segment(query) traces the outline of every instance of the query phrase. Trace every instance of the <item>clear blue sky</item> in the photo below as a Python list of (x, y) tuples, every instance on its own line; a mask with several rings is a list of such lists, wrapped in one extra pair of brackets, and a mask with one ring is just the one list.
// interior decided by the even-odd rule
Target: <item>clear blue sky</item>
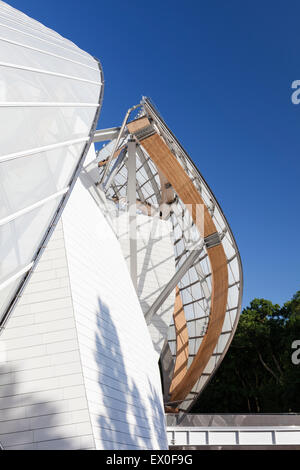
[(225, 213), (235, 235), (242, 257), (244, 272), (244, 307), (253, 297), (264, 297), (280, 304), (289, 299), (300, 287), (300, 218), (299, 214), (300, 132), (300, 105), (296, 106), (291, 103), (291, 82), (300, 78), (299, 27), (300, 1), (254, 1), (154, 0), (148, 2), (137, 0), (87, 0), (83, 1), (69, 0), (12, 0), (8, 3), (57, 31), (100, 59), (104, 70), (105, 82), (104, 103), (99, 123), (102, 128), (119, 125), (127, 109), (139, 101), (142, 95), (151, 97), (168, 124), (190, 154), (211, 187)]

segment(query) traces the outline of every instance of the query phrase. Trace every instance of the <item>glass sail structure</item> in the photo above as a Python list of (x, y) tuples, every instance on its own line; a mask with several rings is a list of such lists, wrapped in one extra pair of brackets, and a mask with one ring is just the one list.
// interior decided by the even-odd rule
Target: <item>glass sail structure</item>
[(1, 67), (0, 88), (0, 118), (1, 126), (0, 149), (0, 260), (0, 325), (2, 326), (25, 282), (31, 272), (47, 241), (71, 190), (90, 144), (97, 122), (101, 104), (103, 88), (102, 70), (99, 61), (57, 33), (4, 3), (0, 1), (0, 63)]

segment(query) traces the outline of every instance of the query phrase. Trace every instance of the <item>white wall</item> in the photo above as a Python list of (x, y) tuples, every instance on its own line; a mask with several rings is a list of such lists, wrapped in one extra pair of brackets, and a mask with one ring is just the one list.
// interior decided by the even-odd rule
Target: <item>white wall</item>
[(1, 338), (2, 345), (7, 349), (7, 362), (0, 365), (0, 420), (0, 440), (5, 448), (45, 448), (152, 449), (167, 448), (160, 380), (156, 354), (118, 242), (96, 204), (82, 184), (78, 180), (62, 217), (62, 222), (56, 230)]
[(152, 345), (150, 336), (118, 242), (97, 206), (88, 193), (79, 182), (75, 189), (71, 200), (64, 213), (63, 220), (76, 322), (88, 401), (97, 448), (111, 448), (111, 441), (115, 442), (118, 448), (158, 448), (166, 446), (160, 381), (157, 358)]
[(94, 447), (94, 440), (88, 410), (82, 371), (69, 279), (62, 225), (60, 221), (26, 288), (23, 295), (9, 320), (0, 340), (6, 356), (0, 365), (0, 439), (5, 449), (88, 448)]
[[(157, 217), (153, 218), (142, 214), (137, 214), (137, 292), (144, 315), (145, 315), (150, 307), (175, 273), (175, 260), (171, 226), (169, 221), (162, 220)], [(160, 355), (162, 349), (167, 336), (168, 328), (171, 322), (174, 309), (175, 293), (175, 289), (169, 296), (157, 312), (152, 318), (149, 329), (155, 350)], [(128, 229), (129, 225), (128, 213), (124, 212), (120, 212), (118, 216), (114, 220), (115, 228), (122, 250), (124, 256), (127, 262), (128, 269), (130, 269), (130, 252), (129, 233)]]

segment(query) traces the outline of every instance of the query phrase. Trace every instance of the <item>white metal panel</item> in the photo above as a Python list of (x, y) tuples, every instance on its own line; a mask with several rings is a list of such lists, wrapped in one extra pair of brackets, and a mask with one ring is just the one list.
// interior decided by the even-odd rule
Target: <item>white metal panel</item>
[[(62, 225), (59, 223), (47, 248), (40, 260), (39, 269), (34, 272), (20, 300), (1, 335), (0, 342), (5, 352), (5, 359), (0, 366), (0, 441), (5, 448), (45, 449), (51, 445), (55, 448), (75, 449), (85, 448), (77, 436), (88, 435), (92, 437), (91, 427), (88, 432), (86, 427), (89, 417), (79, 353), (79, 347), (69, 286), (68, 271), (56, 269), (55, 260), (60, 259), (65, 261), (64, 243), (57, 246), (57, 242), (62, 240)], [(56, 287), (48, 289), (51, 281), (56, 283)], [(65, 305), (64, 309), (56, 308)]]
[(204, 432), (196, 432), (190, 431), (189, 434), (189, 445), (206, 445), (206, 433)]
[(295, 431), (292, 430), (288, 431), (277, 431), (275, 432), (276, 444), (281, 445), (300, 445), (300, 431)]
[(187, 445), (187, 433), (184, 431), (175, 431), (175, 439), (176, 445)]
[(242, 445), (270, 445), (273, 443), (272, 438), (272, 433), (271, 431), (267, 431), (263, 432), (264, 431), (255, 430), (257, 431), (240, 431), (239, 436), (239, 444)]
[(211, 431), (209, 434), (209, 444), (212, 445), (234, 445), (236, 442), (236, 436), (235, 432), (227, 432), (216, 431), (218, 432)]

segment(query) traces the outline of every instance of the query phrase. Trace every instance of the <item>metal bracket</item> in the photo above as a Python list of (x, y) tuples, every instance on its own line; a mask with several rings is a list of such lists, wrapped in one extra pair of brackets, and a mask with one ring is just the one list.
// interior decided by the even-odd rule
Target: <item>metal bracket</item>
[(147, 138), (156, 133), (156, 132), (152, 125), (148, 125), (150, 126), (145, 127), (140, 130), (135, 132), (134, 134), (138, 141), (140, 141)]
[(211, 248), (220, 244), (221, 244), (221, 240), (220, 236), (218, 232), (215, 232), (211, 234), (204, 238), (204, 242), (207, 249)]

